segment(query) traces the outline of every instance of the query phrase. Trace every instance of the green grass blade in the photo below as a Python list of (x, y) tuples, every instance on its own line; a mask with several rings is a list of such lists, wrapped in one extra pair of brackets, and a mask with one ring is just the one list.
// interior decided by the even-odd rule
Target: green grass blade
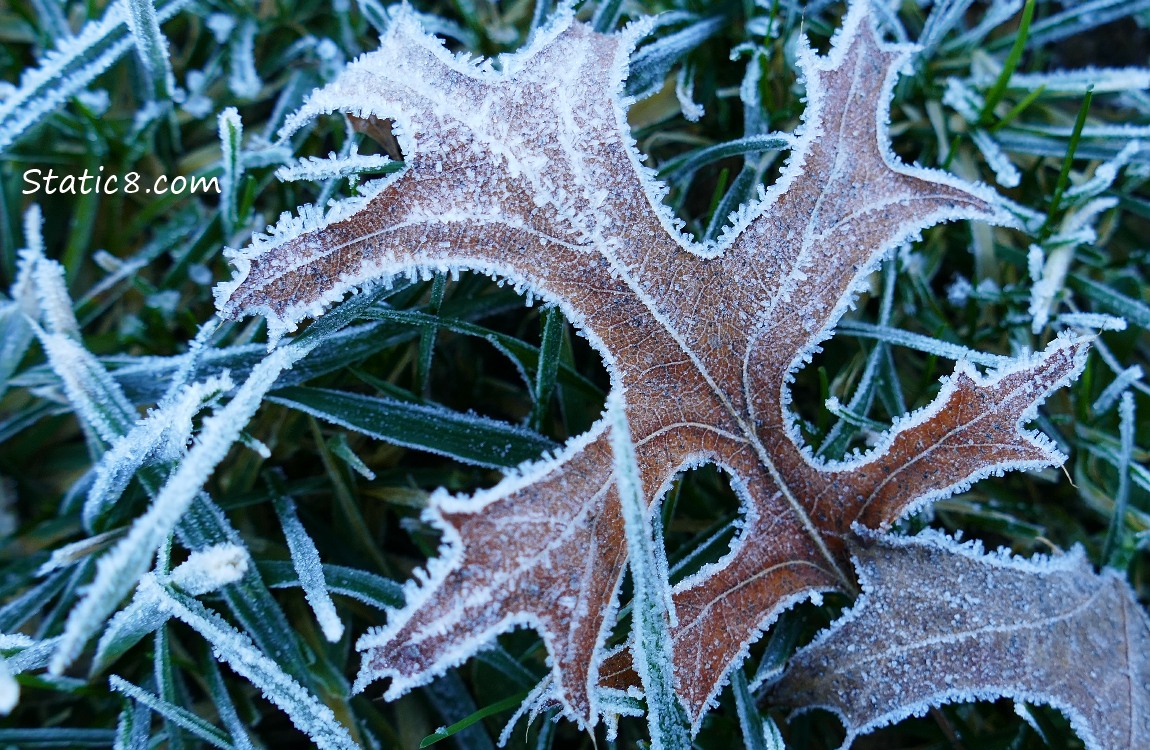
[(429, 305), (429, 316), (431, 320), (423, 326), (420, 334), (419, 349), (417, 360), (417, 391), (426, 397), (430, 392), (430, 375), (438, 329), (437, 323), (440, 310), (442, 306), (446, 287), (446, 276), (441, 273), (436, 275), (432, 283)]
[[(345, 726), (339, 722), (330, 708), (317, 700), (314, 695), (285, 673), (274, 659), (259, 651), (252, 642), (216, 614), (196, 600), (170, 588), (161, 588), (159, 594), (165, 598), (164, 606), (175, 616), (190, 626), (212, 645), (219, 658), (230, 665), (233, 670), (259, 687), (267, 698), (289, 716), (299, 729), (323, 750), (358, 750), (357, 744), (352, 740)], [(149, 579), (145, 579), (144, 585), (159, 586)]]
[(149, 600), (137, 593), (126, 607), (112, 617), (99, 640), (96, 653), (89, 671), (89, 676), (93, 677), (103, 672), (149, 634), (156, 631), (168, 618), (160, 609), (158, 602), (153, 599)]
[(632, 647), (635, 668), (640, 677), (646, 699), (648, 725), (653, 750), (685, 750), (691, 746), (687, 719), (674, 688), (671, 627), (674, 616), (660, 526), (650, 524), (624, 404), (621, 398), (609, 405), (611, 442), (615, 457), (615, 477), (620, 498), (627, 541), (628, 559), (634, 590), (632, 613)]
[(747, 136), (730, 141), (703, 147), (689, 152), (669, 162), (662, 167), (659, 174), (660, 178), (672, 184), (680, 183), (704, 166), (719, 160), (736, 156), (747, 156), (768, 151), (781, 151), (791, 149), (795, 140), (787, 134), (770, 133), (770, 134)]
[(1102, 560), (1105, 565), (1124, 571), (1128, 566), (1132, 545), (1126, 515), (1130, 492), (1130, 467), (1134, 448), (1135, 408), (1133, 394), (1129, 392), (1122, 395), (1119, 407), (1120, 423), (1120, 445), (1118, 455), (1118, 485), (1114, 497), (1114, 507), (1102, 553)]
[(1012, 46), (1001, 71), (993, 86), (987, 94), (985, 102), (978, 119), (979, 123), (984, 126), (990, 126), (994, 110), (1005, 94), (1011, 77), (1016, 69), (1023, 53), (1026, 43), (1035, 8), (1035, 0), (1026, 0), (1022, 13), (1021, 21)]
[(239, 219), (238, 210), (238, 195), (243, 174), (242, 149), (243, 126), (237, 108), (229, 107), (219, 114), (218, 121), (218, 129), (221, 146), (221, 160), (223, 167), (220, 186), (221, 217), (224, 223), (226, 236), (234, 232)]
[(276, 390), (267, 398), (270, 402), (284, 405), (326, 421), (396, 445), (424, 450), (471, 464), (490, 467), (509, 467), (538, 457), (544, 452), (556, 447), (552, 441), (532, 431), (489, 418), (455, 412), (439, 406), (428, 406), (387, 398), (316, 388), (298, 386)]
[(232, 741), (237, 750), (255, 750), (246, 728), (237, 713), (218, 664), (209, 649), (205, 649), (204, 656), (200, 661), (202, 670), (209, 693), (215, 705), (221, 721), (231, 736)]
[(282, 492), (282, 482), (276, 480), (273, 485), (273, 503), (283, 531), (291, 557), (306, 598), (328, 642), (338, 642), (343, 636), (344, 626), (331, 599), (316, 546), (300, 520), (294, 501)]
[(538, 431), (542, 429), (544, 419), (554, 391), (560, 365), (560, 350), (563, 339), (564, 318), (557, 308), (549, 308), (543, 312), (543, 331), (535, 382), (533, 409), (529, 421), (532, 429)]
[[(127, 27), (124, 3), (117, 2), (110, 5), (103, 18), (89, 23), (65, 46), (46, 55), (39, 67), (25, 72), (18, 89), (0, 103), (0, 151), (6, 150), (9, 146), (66, 100), (80, 91), (130, 49), (133, 43)], [(162, 0), (155, 9), (158, 22), (163, 23), (189, 4), (192, 0)]]
[(33, 331), (24, 313), (15, 302), (0, 303), (0, 397), (2, 397), (7, 389), (9, 380), (21, 362), (34, 337)]
[(990, 132), (994, 133), (1011, 123), (1046, 91), (1045, 85), (1041, 85), (1031, 91), (1013, 107), (1001, 118), (990, 127)]
[(764, 723), (749, 689), (746, 677), (742, 669), (737, 669), (732, 672), (731, 679), (732, 690), (734, 694), (741, 732), (746, 750), (768, 750), (764, 737)]
[(1111, 313), (1121, 316), (1129, 323), (1139, 327), (1146, 331), (1150, 331), (1150, 305), (1125, 295), (1111, 287), (1080, 274), (1072, 273), (1069, 277), (1069, 285), (1089, 299)]
[(1089, 110), (1093, 94), (1093, 86), (1089, 86), (1087, 90), (1075, 122), (1067, 147), (1045, 222), (1040, 234), (1047, 237), (1061, 205), (1063, 195), (1069, 183), (1069, 175)]
[(171, 99), (175, 88), (175, 82), (166, 39), (162, 33), (153, 0), (126, 0), (127, 9), (126, 20), (136, 45), (138, 56), (151, 82), (153, 93), (157, 101), (166, 101)]
[[(596, 32), (605, 33), (613, 32), (618, 22), (623, 2), (619, 0), (600, 0), (597, 4), (591, 23)], [(535, 0), (539, 5), (543, 5), (543, 0)]]
[(21, 750), (36, 750), (44, 748), (111, 748), (115, 740), (115, 730), (98, 729), (60, 728), (0, 728), (0, 746), (21, 748)]
[(423, 738), (419, 745), (421, 749), (433, 745), (458, 733), (478, 722), (486, 718), (514, 708), (527, 698), (530, 691), (524, 691), (482, 708), (464, 719)]
[[(294, 630), (262, 579), (256, 567), (249, 565), (242, 578), (234, 584), (225, 587), (219, 592), (247, 635), (255, 642), (262, 652), (273, 656), (284, 671), (306, 688), (311, 688), (313, 680)], [(194, 550), (225, 543), (242, 543), (239, 535), (229, 524), (222, 510), (205, 495), (201, 494), (193, 502), (177, 529), (181, 541)]]
[[(169, 630), (166, 624), (161, 624), (154, 634), (153, 658), (155, 682), (159, 686), (161, 702), (174, 708), (184, 701), (179, 701), (175, 670), (172, 659)], [(181, 728), (188, 729), (194, 733), (183, 721), (160, 710), (164, 720), (170, 750), (182, 750), (185, 746), (183, 735)]]

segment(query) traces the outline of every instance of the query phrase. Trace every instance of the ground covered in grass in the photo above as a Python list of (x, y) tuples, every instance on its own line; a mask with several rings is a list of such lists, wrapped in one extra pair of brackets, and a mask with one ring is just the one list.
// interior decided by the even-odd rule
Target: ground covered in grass
[[(377, 0), (274, 2), (12, 0), (0, 11), (0, 263), (0, 550), (1, 747), (283, 747), (356, 742), (366, 747), (415, 747), (446, 725), (444, 745), (490, 748), (516, 706), (546, 672), (546, 655), (536, 634), (518, 630), (466, 665), (393, 703), (349, 690), (359, 663), (354, 640), (402, 602), (399, 584), (436, 552), (439, 539), (419, 514), (436, 488), (468, 494), (588, 428), (601, 414), (608, 380), (598, 356), (560, 315), (478, 275), (400, 281), (346, 301), (270, 358), (262, 319), (214, 322), (213, 285), (232, 276), (223, 254), (298, 205), (352, 194), (360, 177), (282, 182), (275, 170), (301, 156), (380, 153), (402, 158), (385, 132), (356, 133), (340, 117), (323, 118), (285, 143), (274, 140), (287, 115), (359, 53), (373, 49), (389, 17)], [(991, 184), (1017, 206), (1023, 230), (954, 224), (930, 230), (891, 259), (793, 389), (804, 438), (826, 459), (864, 448), (897, 416), (929, 402), (959, 356), (983, 363), (1043, 347), (1063, 329), (1097, 333), (1084, 374), (1045, 403), (1036, 424), (1070, 457), (1064, 468), (988, 479), (904, 522), (908, 531), (930, 525), (1028, 555), (1084, 546), (1095, 564), (1124, 570), (1144, 601), (1150, 593), (1150, 394), (1144, 376), (1150, 350), (1150, 1), (913, 3), (879, 2), (886, 37), (922, 45), (891, 107), (891, 135), (900, 158)], [(639, 15), (665, 12), (627, 87), (644, 98), (629, 111), (634, 137), (671, 188), (666, 201), (698, 239), (718, 236), (729, 213), (776, 177), (785, 153), (765, 135), (798, 127), (805, 100), (793, 63), (800, 33), (824, 51), (846, 8), (833, 2), (606, 2), (581, 6), (579, 16), (609, 30)], [(1001, 702), (948, 706), (866, 737), (855, 746), (891, 748), (1068, 748), (1082, 745), (1056, 710)], [(664, 505), (665, 540), (675, 579), (727, 550), (740, 509), (723, 473), (707, 467), (684, 474)], [(550, 2), (457, 0), (414, 4), (451, 49), (488, 56), (518, 48), (553, 11)], [(748, 711), (779, 730), (788, 748), (836, 748), (844, 734), (832, 716), (816, 712), (793, 720), (765, 703), (750, 709), (726, 690), (694, 742), (699, 748), (770, 747), (744, 734)], [(751, 684), (836, 617), (849, 600), (830, 597), (787, 613), (743, 667)], [(516, 727), (512, 746), (593, 747), (593, 737), (544, 717)], [(119, 175), (119, 191), (65, 191), (62, 177)], [(611, 746), (633, 747), (648, 735), (642, 720), (624, 720)], [(173, 189), (179, 177), (204, 179), (200, 191)], [(132, 173), (143, 191), (125, 190)]]

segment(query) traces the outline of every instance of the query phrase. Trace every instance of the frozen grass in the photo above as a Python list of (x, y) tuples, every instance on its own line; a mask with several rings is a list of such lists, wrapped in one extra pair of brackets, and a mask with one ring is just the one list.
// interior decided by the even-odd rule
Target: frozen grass
[[(307, 93), (375, 43), (387, 14), (376, 0), (263, 4), (13, 0), (0, 13), (0, 289), (0, 423), (0, 711), (0, 747), (281, 746), (313, 743), (416, 748), (425, 737), (485, 749), (547, 668), (537, 636), (521, 630), (446, 677), (392, 704), (349, 694), (358, 659), (349, 644), (401, 602), (400, 583), (437, 548), (419, 513), (435, 487), (463, 493), (494, 484), (500, 471), (584, 431), (603, 408), (605, 379), (596, 356), (559, 316), (477, 276), (399, 284), (354, 297), (269, 359), (260, 321), (214, 324), (211, 286), (231, 275), (221, 252), (300, 204), (349, 194), (350, 183), (401, 166), (401, 156), (327, 117), (281, 146), (270, 141)], [(1038, 350), (1066, 327), (1097, 333), (1084, 377), (1048, 401), (1038, 423), (1071, 456), (1065, 470), (986, 480), (906, 524), (957, 530), (1026, 555), (1084, 543), (1097, 564), (1125, 570), (1144, 597), (1150, 589), (1150, 388), (1150, 255), (1150, 2), (882, 2), (885, 33), (927, 47), (897, 89), (891, 131), (900, 156), (996, 185), (1026, 225), (1023, 231), (952, 225), (931, 230), (877, 273), (872, 289), (794, 386), (805, 438), (829, 459), (859, 447), (896, 416), (928, 402), (949, 358), (973, 351), (987, 366), (1025, 349)], [(630, 110), (635, 137), (672, 188), (667, 200), (696, 236), (717, 236), (728, 214), (777, 172), (804, 103), (793, 71), (793, 42), (801, 27), (822, 49), (844, 10), (840, 3), (651, 1), (587, 3), (580, 15), (608, 30), (638, 12), (673, 11), (639, 52), (629, 91), (652, 94)], [(755, 698), (763, 679), (846, 603), (830, 599), (789, 612), (756, 648), (694, 740), (697, 747), (835, 748), (843, 732), (826, 714), (787, 718)], [(1056, 711), (1001, 703), (948, 706), (859, 741), (866, 747), (1071, 748), (1079, 745)], [(665, 505), (661, 536), (673, 580), (722, 555), (735, 530), (738, 506), (719, 472), (700, 468), (680, 480)], [(550, 2), (417, 2), (427, 25), (459, 48), (487, 55), (518, 47), (554, 8)], [(23, 194), (25, 169), (97, 174), (219, 177), (225, 194)], [(574, 727), (540, 718), (510, 736), (533, 747), (593, 747)], [(643, 719), (623, 717), (613, 746), (628, 747), (649, 736)], [(218, 558), (212, 585), (184, 580)], [(479, 433), (465, 412), (484, 414)]]

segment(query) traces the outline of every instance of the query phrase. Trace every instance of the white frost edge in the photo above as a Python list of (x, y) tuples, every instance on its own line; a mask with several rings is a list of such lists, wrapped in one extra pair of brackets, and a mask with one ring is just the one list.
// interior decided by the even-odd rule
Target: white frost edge
[(359, 154), (353, 144), (351, 152), (347, 157), (339, 157), (332, 153), (326, 158), (314, 157), (298, 160), (292, 164), (279, 167), (274, 173), (277, 179), (284, 182), (304, 180), (315, 181), (346, 177), (368, 171), (384, 168), (393, 161), (384, 154)]

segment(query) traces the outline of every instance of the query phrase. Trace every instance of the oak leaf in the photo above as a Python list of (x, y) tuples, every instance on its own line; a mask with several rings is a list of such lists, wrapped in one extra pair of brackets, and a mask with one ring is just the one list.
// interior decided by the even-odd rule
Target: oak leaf
[[(614, 391), (623, 394), (643, 487), (653, 507), (681, 471), (711, 461), (727, 471), (746, 511), (742, 532), (725, 557), (674, 588), (676, 690), (695, 725), (751, 644), (784, 608), (819, 591), (854, 588), (846, 546), (852, 524), (882, 529), (914, 508), (1002, 470), (1047, 466), (1063, 460), (1048, 440), (1021, 427), (1048, 393), (1077, 374), (1085, 344), (1061, 337), (1044, 352), (985, 377), (961, 362), (932, 404), (900, 420), (873, 451), (843, 463), (821, 464), (801, 442), (789, 404), (789, 381), (850, 305), (867, 278), (892, 249), (930, 225), (962, 219), (1010, 222), (993, 193), (944, 173), (900, 163), (888, 147), (886, 110), (895, 80), (912, 49), (880, 41), (864, 3), (856, 3), (825, 57), (801, 43), (798, 57), (808, 104), (788, 162), (776, 183), (735, 214), (720, 241), (699, 245), (684, 237), (628, 133), (623, 88), (630, 54), (648, 26), (643, 22), (606, 36), (563, 15), (523, 51), (500, 58), (499, 67), (452, 56), (405, 11), (395, 15), (379, 50), (357, 60), (290, 118), (284, 136), (318, 115), (339, 111), (363, 121), (390, 119), (406, 164), (403, 171), (371, 184), (363, 195), (326, 208), (304, 207), (233, 256), (237, 276), (216, 291), (222, 315), (264, 314), (275, 337), (357, 288), (395, 276), (470, 269), (506, 279), (559, 307), (604, 357)], [(598, 720), (598, 685), (632, 679), (626, 651), (601, 665), (627, 555), (607, 420), (600, 420), (587, 433), (473, 498), (435, 494), (426, 517), (443, 531), (443, 549), (408, 589), (407, 606), (358, 643), (365, 656), (358, 686), (389, 676), (393, 698), (467, 659), (497, 634), (522, 625), (537, 629), (547, 645), (558, 699), (569, 716), (585, 726)]]
[(1091, 750), (1118, 750), (1148, 746), (1150, 733), (1150, 622), (1123, 575), (1111, 570), (1095, 575), (1080, 547), (1055, 558), (1027, 560), (983, 553), (977, 545), (960, 545), (941, 534), (929, 533), (910, 538), (886, 536), (867, 540), (853, 554), (863, 593), (852, 609), (791, 659), (781, 679), (772, 687), (769, 697), (777, 705), (827, 709), (839, 715), (848, 729), (844, 748), (857, 736), (947, 702), (1008, 697), (1024, 702), (1050, 704), (1067, 714), (1075, 730)]

